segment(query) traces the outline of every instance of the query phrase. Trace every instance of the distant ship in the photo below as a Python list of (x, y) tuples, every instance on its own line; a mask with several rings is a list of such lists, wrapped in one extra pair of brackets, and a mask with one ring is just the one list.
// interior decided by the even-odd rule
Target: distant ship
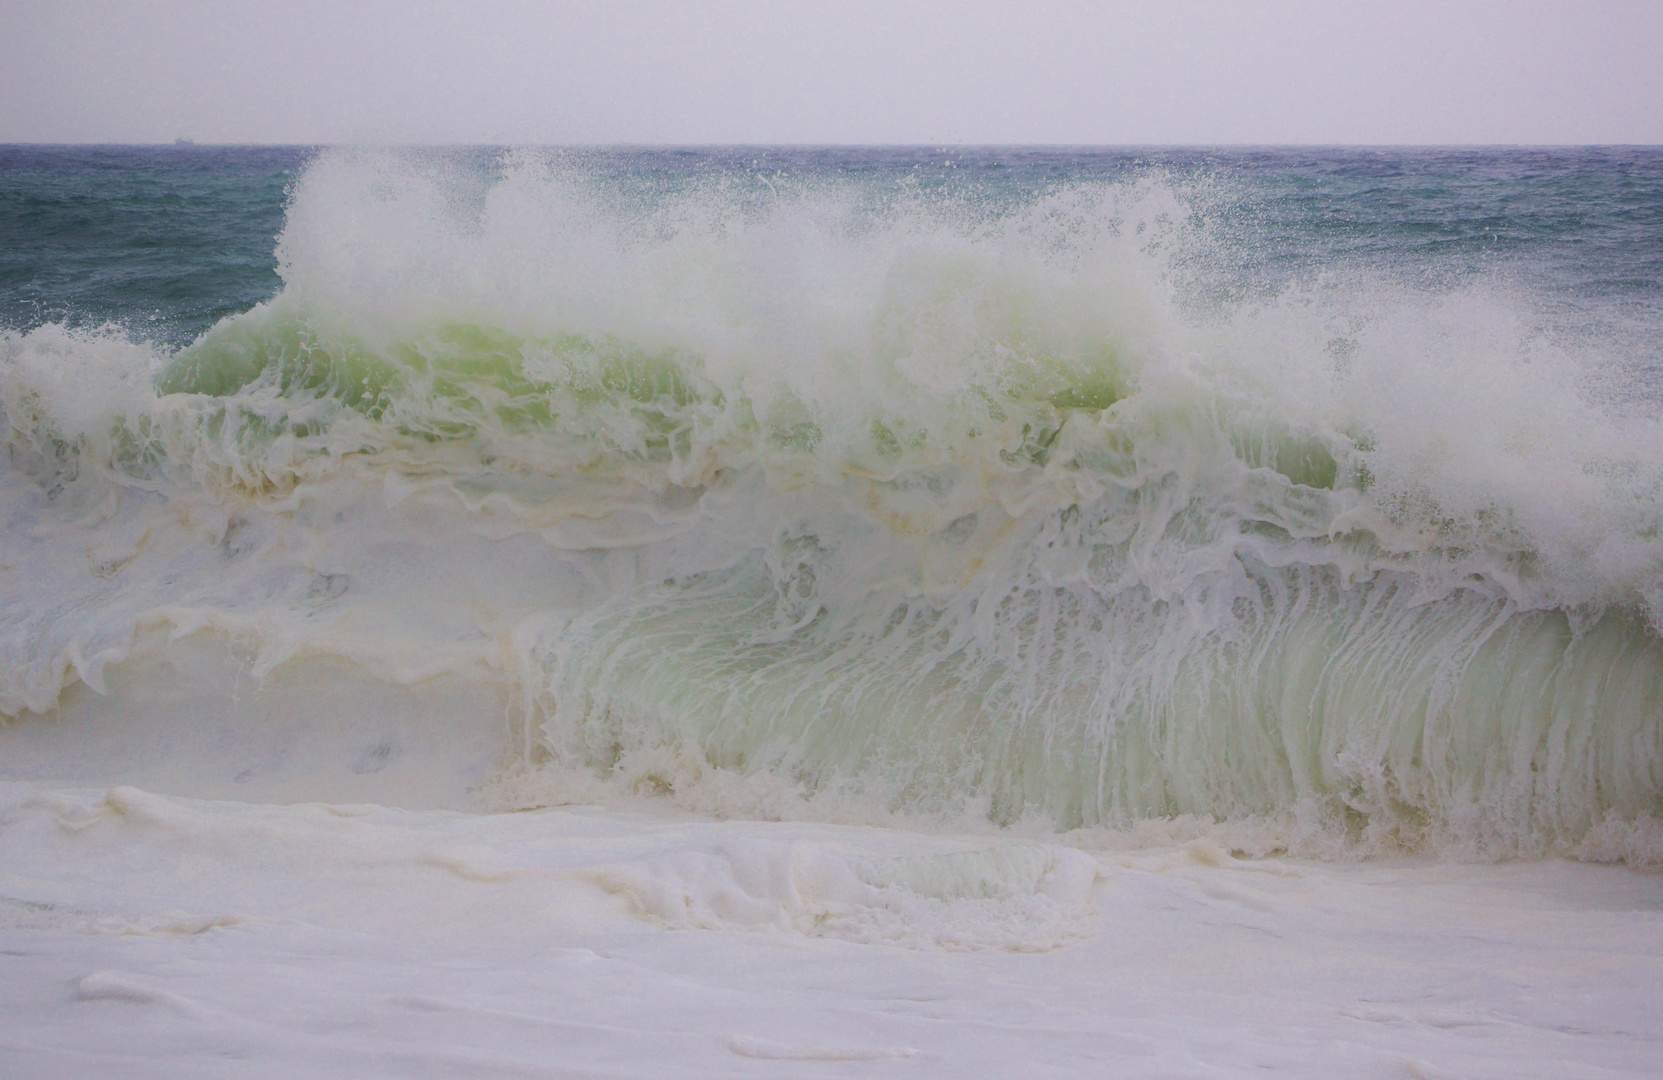
[(183, 147), (194, 146), (195, 144), (194, 140), (192, 139), (180, 137), (174, 140), (174, 145), (176, 146)]

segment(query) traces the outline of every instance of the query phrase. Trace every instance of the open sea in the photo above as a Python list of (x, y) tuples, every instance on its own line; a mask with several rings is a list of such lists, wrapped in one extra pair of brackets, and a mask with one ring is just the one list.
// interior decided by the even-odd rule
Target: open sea
[(1245, 1076), (1654, 1077), (1663, 1039), (1663, 148), (365, 148), (0, 146), (0, 973), (0, 1072), (20, 1076)]

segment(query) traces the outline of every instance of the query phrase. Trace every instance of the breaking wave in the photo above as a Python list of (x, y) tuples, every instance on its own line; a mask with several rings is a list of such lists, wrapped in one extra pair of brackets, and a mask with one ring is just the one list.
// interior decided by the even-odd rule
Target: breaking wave
[[(1148, 818), (1303, 823), (1365, 847), (1426, 846), (1489, 857), (1554, 852), (1655, 863), (1663, 858), (1663, 424), (1614, 375), (1541, 329), (1528, 295), (1483, 277), (1435, 295), (1371, 273), (1330, 274), (1255, 300), (1199, 310), (1185, 289), (1228, 237), (1199, 210), (1207, 191), (1169, 179), (1063, 185), (1004, 203), (903, 184), (881, 200), (851, 182), (711, 180), (667, 193), (610, 186), (562, 159), (525, 154), (483, 171), (409, 158), (345, 152), (316, 160), (294, 191), (279, 249), (283, 291), (177, 352), (51, 325), (0, 343), (6, 605), (0, 613), (0, 710), (22, 723), (101, 708), (97, 692), (132, 712), (212, 699), (178, 738), (221, 745), (230, 712), (281, 711), (285, 671), (417, 693), (443, 684), (453, 718), (418, 739), (369, 690), (307, 711), (371, 772), (404, 754), (444, 773), (447, 730), (489, 731), (500, 752), (466, 784), (501, 805), (658, 793), (716, 813), (895, 815), (1053, 829), (1123, 828)], [(189, 675), (182, 653), (206, 640), (236, 659), (232, 675)]]

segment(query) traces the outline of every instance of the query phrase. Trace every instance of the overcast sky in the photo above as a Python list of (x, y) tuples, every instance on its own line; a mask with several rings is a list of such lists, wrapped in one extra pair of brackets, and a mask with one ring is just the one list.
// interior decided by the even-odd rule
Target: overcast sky
[(0, 142), (198, 142), (873, 143), (1663, 143), (1663, 0), (1308, 2), (1138, 2), (766, 0), (567, 2), (353, 0), (0, 0)]

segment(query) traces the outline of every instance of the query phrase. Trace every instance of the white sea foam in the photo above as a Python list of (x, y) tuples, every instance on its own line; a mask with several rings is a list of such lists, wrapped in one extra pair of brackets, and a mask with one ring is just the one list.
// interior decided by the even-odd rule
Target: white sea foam
[(913, 830), (735, 821), (588, 808), (485, 815), (334, 804), (265, 805), (164, 796), (132, 788), (67, 790), (0, 784), (0, 947), (9, 977), (0, 984), (0, 1043), (13, 1076), (73, 1076), (90, 1063), (135, 1078), (252, 1070), (327, 1077), (568, 1073), (598, 1076), (820, 1076), (851, 1061), (909, 1076), (1260, 1075), (1647, 1077), (1655, 1062), (1655, 996), (1660, 942), (1656, 880), (1613, 868), (1545, 862), (1490, 866), (1237, 859), (1210, 839), (1143, 836), (1133, 848), (1089, 853), (1014, 836), (936, 837)]

